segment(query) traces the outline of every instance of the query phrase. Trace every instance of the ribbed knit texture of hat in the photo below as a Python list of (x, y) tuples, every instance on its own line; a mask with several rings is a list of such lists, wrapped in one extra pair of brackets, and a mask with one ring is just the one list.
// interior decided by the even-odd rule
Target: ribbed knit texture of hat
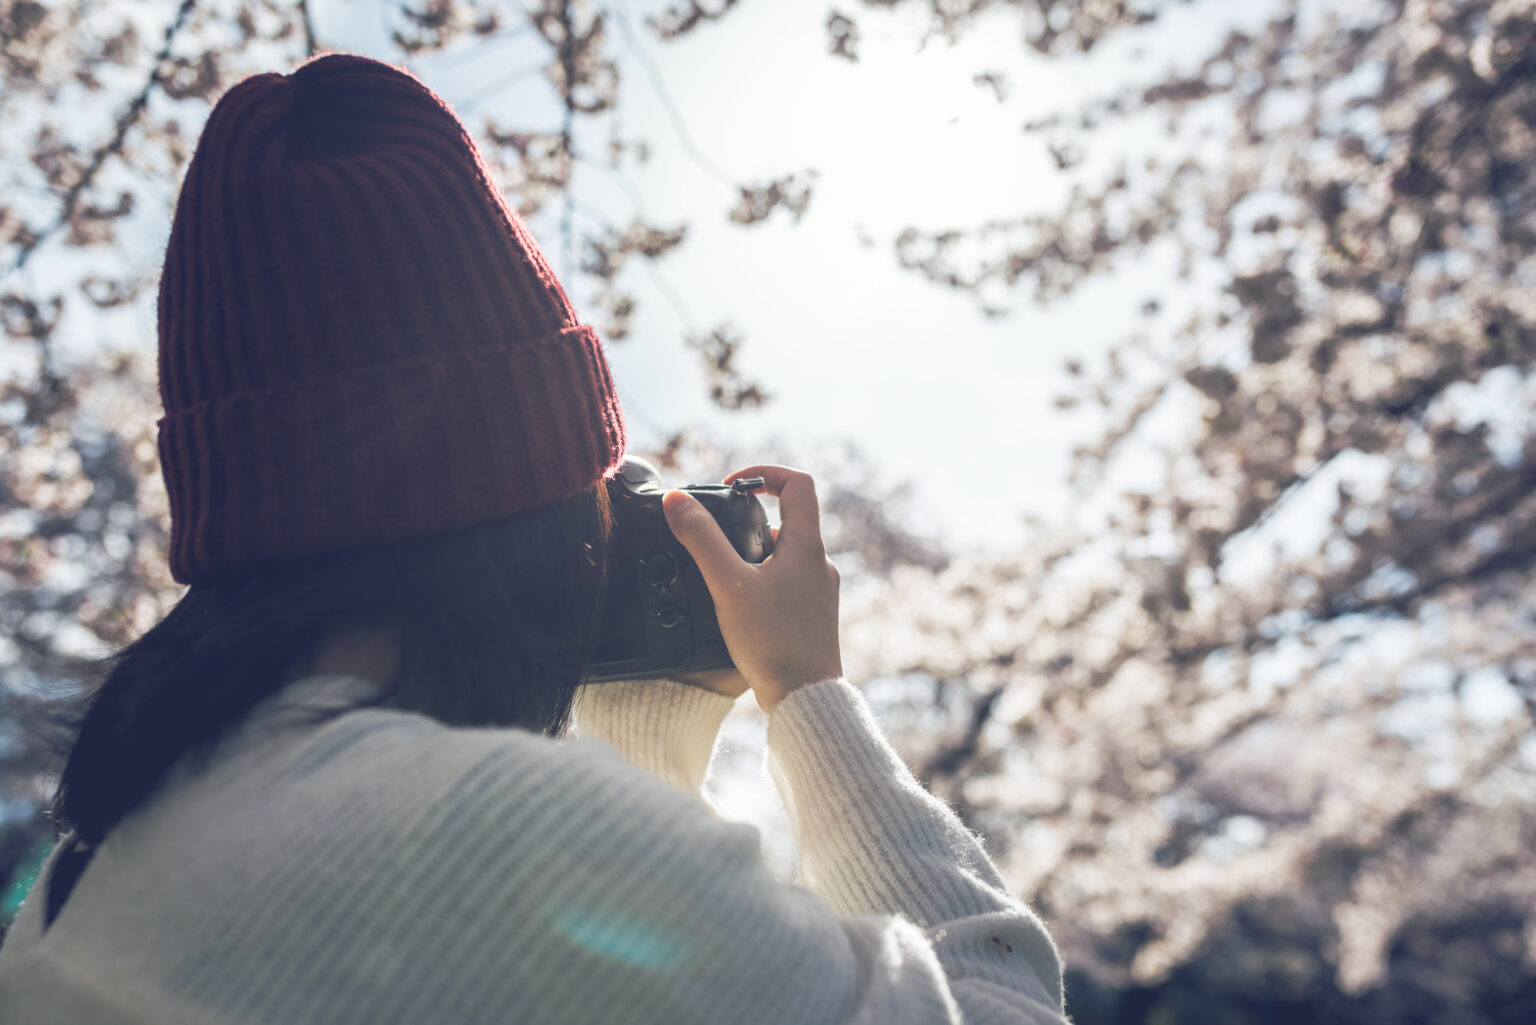
[(172, 509), (171, 571), (184, 584), (340, 549), (388, 543), (476, 524), (554, 502), (608, 477), (623, 457), (625, 430), (606, 359), (593, 328), (583, 325), (520, 217), (505, 204), (462, 124), (435, 94), (407, 73), (370, 59), (332, 53), (289, 73), (255, 75), (232, 88), (213, 109), (183, 183), (165, 259), (159, 299), (160, 457)]

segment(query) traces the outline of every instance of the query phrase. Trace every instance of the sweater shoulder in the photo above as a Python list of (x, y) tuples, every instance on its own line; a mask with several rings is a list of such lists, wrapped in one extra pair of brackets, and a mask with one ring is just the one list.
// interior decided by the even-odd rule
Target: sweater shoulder
[(606, 787), (653, 789), (651, 779), (630, 765), (610, 744), (591, 738), (555, 738), (515, 728), (469, 728), (449, 726), (418, 714), (382, 709), (364, 709), (343, 714), (253, 765), (231, 765), (234, 777), (272, 799), (354, 802), (377, 797), (376, 811), (431, 806), (448, 814), (489, 803), (512, 803), (528, 811), (539, 804), (564, 803), (577, 797), (572, 788), (599, 780)]
[[(503, 883), (516, 878), (525, 886), (564, 869), (573, 853), (619, 837), (630, 848), (682, 817), (710, 815), (698, 801), (628, 764), (617, 750), (598, 740), (552, 738), (517, 729), (457, 729), (411, 713), (371, 709), (348, 712), (303, 733), (235, 751), (165, 792), (111, 834), (70, 900), (72, 905), (122, 908), (133, 919), (144, 909), (133, 893), (168, 910), (161, 920), (172, 924), (181, 906), (201, 924), (216, 923), (249, 907), (282, 908), (284, 922), (300, 923), (346, 906), (370, 919), (395, 915), (469, 892), (493, 865)], [(511, 899), (517, 891), (499, 889), (475, 900)]]
[[(757, 854), (756, 830), (716, 820), (696, 799), (630, 765), (617, 750), (599, 741), (555, 739), (517, 730), (452, 728), (411, 714), (360, 709), (305, 731), (237, 749), (113, 833), (49, 933), (38, 956), (64, 957), (106, 977), (134, 978), (168, 1002), (195, 992), (203, 1020), (244, 1020), (250, 993), (264, 992), (265, 1021), (484, 1020), (487, 1005), (529, 1013), (570, 996), (575, 971), (590, 972), (615, 993), (629, 993), (659, 971), (680, 971), (696, 957), (696, 942), (680, 924), (690, 906), (717, 907), (740, 873), (731, 860)], [(688, 860), (692, 836), (718, 842)]]

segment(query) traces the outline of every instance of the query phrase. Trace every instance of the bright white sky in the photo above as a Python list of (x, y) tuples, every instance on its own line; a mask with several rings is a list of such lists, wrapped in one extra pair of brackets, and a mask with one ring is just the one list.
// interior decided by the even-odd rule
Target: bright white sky
[[(652, 162), (629, 172), (630, 190), (607, 171), (584, 166), (577, 172), (578, 228), (590, 212), (627, 224), (638, 198), (654, 223), (692, 222), (693, 234), (658, 268), (689, 318), (664, 296), (646, 266), (634, 264), (625, 281), (642, 302), (632, 336), (608, 347), (636, 445), (651, 444), (682, 424), (697, 424), (712, 438), (747, 452), (776, 438), (815, 473), (817, 450), (850, 437), (894, 480), (916, 481), (918, 522), (958, 546), (1018, 542), (1021, 511), (1060, 515), (1067, 500), (1062, 479), (1071, 445), (1082, 433), (1052, 407), (1064, 358), (1098, 351), (1131, 327), (1138, 307), (1159, 276), (1154, 270), (1095, 284), (1058, 308), (1035, 310), (1023, 294), (990, 297), (1015, 311), (989, 321), (970, 297), (941, 289), (898, 267), (891, 242), (903, 227), (962, 227), (1059, 203), (1074, 181), (1052, 170), (1042, 138), (1022, 133), (1024, 121), (1082, 98), (1092, 66), (1036, 58), (1020, 43), (1013, 16), (987, 19), (954, 47), (938, 39), (919, 47), (924, 22), (916, 5), (891, 13), (854, 8), (863, 36), (857, 65), (826, 54), (827, 0), (751, 0), (680, 42), (662, 44), (643, 25), (644, 13), (661, 5), (619, 1), (633, 32), (613, 31), (622, 75), (621, 131), (652, 142)], [(451, 54), (419, 62), (413, 69), (452, 103), (471, 106), (469, 120), (492, 113), (503, 126), (554, 127), (559, 119), (549, 84), (534, 74), (487, 96), (487, 85), (544, 59), (536, 43), (520, 39), (481, 59)], [(783, 212), (747, 230), (725, 218), (735, 199), (729, 188), (690, 157), (630, 38), (648, 55), (698, 152), (731, 179), (760, 181), (812, 166), (820, 173), (809, 212), (797, 226)], [(746, 332), (743, 368), (776, 396), (762, 412), (724, 414), (709, 408), (696, 356), (678, 344), (683, 332), (728, 320)], [(329, 47), (387, 54), (375, 0), (312, 0), (320, 37)], [(548, 211), (531, 225), (562, 274), (573, 264), (560, 247), (557, 211)], [(1012, 86), (1006, 104), (972, 78), (982, 70), (1002, 71)], [(1209, 18), (1182, 33), (1213, 31)], [(598, 152), (603, 137), (592, 136), (583, 147)]]

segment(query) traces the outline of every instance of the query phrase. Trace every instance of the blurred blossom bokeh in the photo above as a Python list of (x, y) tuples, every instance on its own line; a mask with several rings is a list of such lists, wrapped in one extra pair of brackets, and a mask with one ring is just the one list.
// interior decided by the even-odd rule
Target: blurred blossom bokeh
[[(13, 911), (50, 840), (59, 711), (82, 664), (148, 629), (180, 596), (165, 565), (169, 521), (156, 458), (155, 286), (179, 181), (211, 103), (247, 73), (289, 69), (324, 49), (359, 52), (408, 67), (454, 106), (609, 352), (636, 448), (681, 484), (766, 458), (802, 465), (818, 477), (830, 549), (843, 574), (845, 661), (914, 771), (982, 836), (1019, 895), (1038, 909), (1065, 953), (1069, 1012), (1076, 1022), (1533, 1022), (1536, 1007), (1536, 294), (1536, 0), (489, 0), (0, 0), (0, 780), (0, 923)], [(789, 878), (792, 844), (760, 765), (763, 718), (748, 698), (733, 712), (708, 787), (722, 814), (759, 824), (770, 863)]]

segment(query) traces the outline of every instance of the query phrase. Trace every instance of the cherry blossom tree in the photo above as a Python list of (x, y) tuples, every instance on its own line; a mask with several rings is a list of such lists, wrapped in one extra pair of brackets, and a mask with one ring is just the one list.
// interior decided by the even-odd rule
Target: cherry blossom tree
[[(1536, 712), (1536, 603), (1529, 582), (1536, 551), (1536, 179), (1536, 4), (1399, 0), (1346, 6), (1283, 2), (1259, 31), (1232, 31), (1210, 52), (1030, 124), (1075, 184), (1061, 209), (900, 235), (896, 254), (916, 275), (987, 301), (1019, 293), (1038, 305), (1064, 301), (1086, 282), (1136, 266), (1167, 267), (1167, 293), (1143, 298), (1144, 327), (1094, 357), (1067, 363), (1060, 407), (1103, 426), (1074, 456), (1077, 524), (1038, 523), (1035, 543), (1012, 557), (954, 561), (939, 573), (908, 566), (866, 586), (849, 618), (873, 677), (900, 681), (913, 726), (905, 750), (990, 839), (1066, 945), (1076, 1020), (1292, 1020), (1303, 1009), (1316, 1020), (1525, 1021), (1536, 1009), (1536, 874), (1529, 871)], [(1045, 54), (1102, 52), (1154, 27), (1173, 5), (1034, 1), (954, 5), (932, 0), (932, 34), (963, 34), (985, 12), (1015, 11), (1025, 44)], [(1154, 148), (1130, 153), (1114, 141), (1158, 125)], [(844, 56), (858, 24), (829, 26), (829, 51)]]
[[(856, 453), (824, 454), (829, 542), (844, 571), (846, 656), (918, 773), (983, 833), (1021, 895), (1038, 905), (1067, 954), (1070, 1011), (1077, 1021), (1528, 1021), (1536, 1010), (1536, 815), (1529, 800), (1536, 766), (1536, 594), (1527, 583), (1536, 552), (1536, 180), (1536, 3), (1531, 0), (1272, 0), (1267, 20), (1155, 69), (1127, 58), (1188, 5), (1167, 0), (852, 0), (827, 8), (825, 60), (858, 62), (864, 29), (900, 8), (923, 14), (931, 45), (1015, 23), (1022, 56), (1102, 67), (1104, 88), (1085, 103), (1024, 124), (1074, 185), (1057, 209), (1000, 209), (986, 222), (902, 231), (890, 255), (919, 282), (1027, 310), (1070, 302), (1093, 282), (1161, 272), (1132, 336), (1098, 341), (1062, 368), (1061, 418), (1092, 430), (1073, 458), (1074, 515), (1037, 521), (1021, 549), (962, 556), (904, 527), (905, 490)], [(165, 573), (166, 513), (155, 464), (153, 370), (129, 313), (155, 283), (156, 260), (133, 245), (166, 221), (176, 182), (211, 101), (242, 73), (290, 63), (323, 46), (304, 0), (165, 1), (124, 11), (86, 2), (1, 0), (3, 95), (0, 312), (8, 336), (0, 402), (0, 770), (0, 876), (45, 834), (46, 746), (72, 655), (122, 642), (160, 617), (178, 593)], [(639, 302), (625, 269), (687, 245), (687, 224), (580, 225), (571, 215), (572, 180), (587, 166), (621, 172), (662, 142), (595, 132), (622, 95), (615, 37), (643, 30), (663, 45), (730, 19), (740, 0), (678, 0), (638, 27), (599, 3), (406, 0), (385, 6), (400, 59), (537, 38), (559, 117), (553, 125), (470, 121), (510, 195), (529, 216), (551, 215), (594, 289), (607, 338), (622, 340)], [(681, 339), (705, 361), (707, 390), (726, 409), (756, 406), (770, 397), (735, 366), (750, 339), (721, 324)], [(813, 199), (813, 168), (740, 185), (731, 209), (700, 212), (746, 225), (801, 214)], [(721, 469), (726, 457), (684, 426), (654, 456), (673, 467)], [(1002, 101), (1011, 88), (1006, 68), (976, 68), (975, 83)]]

